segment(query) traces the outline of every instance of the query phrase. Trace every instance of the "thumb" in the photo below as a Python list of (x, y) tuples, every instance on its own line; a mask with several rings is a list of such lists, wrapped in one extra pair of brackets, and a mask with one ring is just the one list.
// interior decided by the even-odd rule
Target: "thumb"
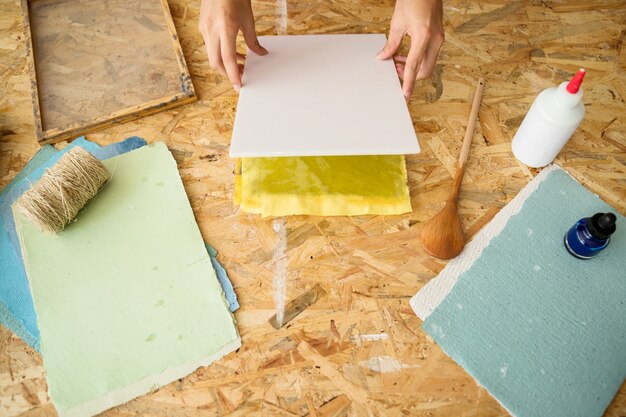
[(390, 31), (388, 39), (383, 49), (377, 54), (377, 58), (381, 60), (386, 60), (392, 57), (398, 49), (401, 43), (403, 37), (401, 33), (394, 31)]

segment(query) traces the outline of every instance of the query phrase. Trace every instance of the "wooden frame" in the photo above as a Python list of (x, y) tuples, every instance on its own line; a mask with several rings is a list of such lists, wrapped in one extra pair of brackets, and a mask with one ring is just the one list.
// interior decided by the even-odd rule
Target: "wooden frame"
[(74, 138), (84, 134), (132, 120), (184, 104), (197, 101), (195, 92), (170, 12), (167, 0), (154, 0), (162, 5), (164, 20), (168, 35), (171, 41), (172, 52), (176, 57), (179, 84), (177, 90), (155, 99), (145, 101), (94, 117), (49, 128), (44, 121), (42, 115), (42, 99), (37, 74), (37, 60), (31, 24), (31, 4), (43, 0), (21, 0), (23, 16), (27, 56), (27, 64), (30, 77), (35, 131), (37, 140), (41, 145)]

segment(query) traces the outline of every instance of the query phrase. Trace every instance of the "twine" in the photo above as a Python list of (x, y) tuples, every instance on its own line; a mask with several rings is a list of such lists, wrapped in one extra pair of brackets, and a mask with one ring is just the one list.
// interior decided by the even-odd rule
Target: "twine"
[(78, 146), (73, 148), (67, 153), (35, 183), (33, 187), (22, 195), (16, 203), (16, 209), (40, 230), (46, 232), (58, 233), (70, 222), (85, 205), (109, 180), (111, 176), (103, 164), (95, 157)]

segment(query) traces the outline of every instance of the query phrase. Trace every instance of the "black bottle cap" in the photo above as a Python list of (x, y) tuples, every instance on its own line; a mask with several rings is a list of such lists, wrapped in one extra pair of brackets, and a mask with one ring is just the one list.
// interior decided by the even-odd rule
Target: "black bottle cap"
[(607, 239), (615, 232), (616, 228), (616, 218), (615, 214), (608, 212), (610, 213), (597, 213), (591, 217), (587, 224), (588, 229), (592, 236), (599, 239)]

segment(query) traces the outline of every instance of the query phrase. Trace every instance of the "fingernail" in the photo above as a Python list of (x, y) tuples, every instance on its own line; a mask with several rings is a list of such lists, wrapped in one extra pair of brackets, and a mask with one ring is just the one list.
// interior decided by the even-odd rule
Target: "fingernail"
[(238, 84), (234, 84), (233, 86), (234, 90), (238, 93), (240, 92), (241, 86)]
[(268, 52), (260, 43), (257, 38), (256, 43), (256, 44), (262, 51), (262, 55), (266, 55)]
[(383, 49), (379, 51), (376, 56), (377, 59), (382, 59), (383, 53), (384, 53), (384, 49)]

